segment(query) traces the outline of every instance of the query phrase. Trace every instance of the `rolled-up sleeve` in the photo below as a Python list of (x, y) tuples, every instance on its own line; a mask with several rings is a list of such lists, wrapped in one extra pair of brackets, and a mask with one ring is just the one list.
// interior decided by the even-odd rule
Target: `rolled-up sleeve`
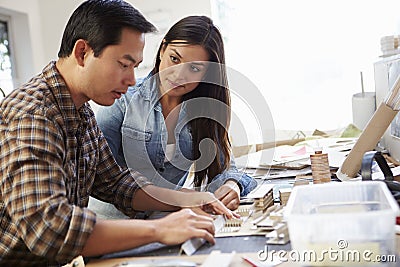
[(206, 191), (214, 192), (226, 182), (230, 180), (233, 180), (237, 182), (239, 186), (241, 191), (240, 196), (243, 197), (253, 190), (257, 185), (257, 181), (252, 177), (248, 175), (245, 172), (237, 170), (233, 156), (231, 156), (230, 165), (228, 170), (226, 170), (220, 174), (218, 174), (208, 186)]

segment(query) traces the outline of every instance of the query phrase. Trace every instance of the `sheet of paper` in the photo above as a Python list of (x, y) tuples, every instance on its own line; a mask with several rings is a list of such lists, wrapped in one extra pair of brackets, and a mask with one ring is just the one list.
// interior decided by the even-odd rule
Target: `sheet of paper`
[(269, 149), (263, 150), (240, 157), (236, 159), (237, 165), (238, 167), (247, 168), (262, 168), (261, 166), (291, 162), (295, 161), (299, 161), (305, 164), (310, 164), (309, 156), (314, 153), (315, 148), (322, 148), (323, 152), (328, 154), (329, 163), (331, 167), (337, 168), (341, 166), (346, 157), (349, 153), (357, 140), (356, 138), (319, 138), (317, 139), (307, 140), (296, 144), (295, 146), (284, 145)]
[(201, 266), (204, 267), (212, 267), (216, 266), (221, 267), (226, 267), (230, 266), (235, 254), (235, 252), (229, 253), (222, 253), (219, 251), (213, 250), (206, 259)]

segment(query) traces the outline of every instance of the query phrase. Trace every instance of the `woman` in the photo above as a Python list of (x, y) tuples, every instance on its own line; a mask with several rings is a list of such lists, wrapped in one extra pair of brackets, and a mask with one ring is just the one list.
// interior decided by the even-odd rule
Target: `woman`
[(158, 185), (177, 188), (182, 186), (196, 189), (200, 187), (214, 193), (229, 209), (236, 209), (240, 202), (240, 196), (244, 196), (256, 187), (257, 183), (253, 178), (237, 170), (232, 157), (228, 133), (230, 117), (230, 97), (226, 75), (225, 60), (222, 36), (211, 20), (205, 16), (188, 16), (175, 23), (165, 36), (158, 50), (154, 68), (147, 77), (141, 79), (110, 107), (101, 107), (96, 114), (98, 123), (104, 134), (118, 163), (122, 166), (127, 166), (140, 172)]

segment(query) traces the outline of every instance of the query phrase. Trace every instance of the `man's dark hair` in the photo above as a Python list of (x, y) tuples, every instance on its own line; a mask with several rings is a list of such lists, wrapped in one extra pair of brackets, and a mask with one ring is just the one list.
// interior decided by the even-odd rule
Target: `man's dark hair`
[(80, 39), (86, 40), (93, 50), (96, 57), (100, 55), (104, 48), (110, 45), (118, 44), (120, 41), (122, 29), (127, 28), (133, 29), (143, 33), (147, 33), (156, 31), (155, 26), (147, 20), (138, 10), (128, 3), (122, 0), (89, 0), (84, 2), (74, 11), (69, 20), (64, 31), (60, 48), (58, 55), (59, 58), (67, 57), (71, 54), (76, 41)]

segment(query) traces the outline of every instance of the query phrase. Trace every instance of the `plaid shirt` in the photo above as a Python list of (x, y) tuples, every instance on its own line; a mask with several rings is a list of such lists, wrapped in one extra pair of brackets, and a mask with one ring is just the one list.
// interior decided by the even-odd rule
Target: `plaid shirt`
[(87, 208), (89, 195), (113, 204), (131, 217), (134, 213), (131, 204), (135, 191), (146, 183), (144, 178), (138, 173), (123, 170), (116, 164), (105, 138), (97, 125), (93, 112), (87, 103), (77, 110), (73, 102), (69, 91), (53, 61), (42, 72), (20, 88), (15, 90), (0, 103), (0, 265), (15, 266), (33, 265), (40, 266), (66, 263), (80, 254), (96, 222), (96, 215)]

